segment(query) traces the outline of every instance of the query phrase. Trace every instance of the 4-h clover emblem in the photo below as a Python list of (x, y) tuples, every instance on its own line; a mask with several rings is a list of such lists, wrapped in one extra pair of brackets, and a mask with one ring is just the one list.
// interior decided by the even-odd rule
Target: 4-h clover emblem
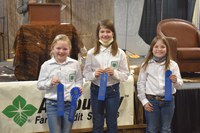
[(36, 109), (33, 105), (29, 104), (26, 104), (26, 100), (22, 97), (20, 95), (16, 97), (13, 101), (12, 105), (7, 106), (7, 107), (1, 112), (9, 118), (13, 118), (13, 121), (17, 124), (22, 127), (26, 121), (27, 121), (29, 116), (31, 116), (36, 112), (37, 108)]
[(73, 73), (71, 74), (69, 74), (69, 82), (71, 82), (75, 80), (75, 74)]
[(116, 61), (112, 61), (111, 64), (112, 68), (116, 69), (118, 66), (118, 62)]

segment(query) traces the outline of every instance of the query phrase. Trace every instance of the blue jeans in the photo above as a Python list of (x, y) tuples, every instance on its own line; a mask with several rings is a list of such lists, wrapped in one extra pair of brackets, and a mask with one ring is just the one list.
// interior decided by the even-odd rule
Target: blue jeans
[(48, 100), (47, 98), (46, 103), (46, 110), (48, 121), (48, 122), (50, 133), (69, 133), (71, 132), (72, 124), (69, 120), (68, 122), (68, 117), (70, 106), (70, 102), (66, 102), (64, 106), (64, 112), (65, 110), (64, 117), (58, 116), (57, 115), (57, 101), (52, 100)]
[(93, 129), (92, 133), (101, 133), (103, 132), (104, 122), (104, 118), (106, 118), (107, 129), (107, 133), (118, 133), (117, 122), (118, 111), (120, 99), (119, 88), (119, 84), (116, 84), (107, 88), (106, 90), (106, 94), (105, 101), (99, 101), (98, 99), (98, 95), (99, 87), (93, 84), (92, 83), (90, 88), (91, 90), (91, 102), (93, 117)]
[(145, 110), (146, 123), (147, 123), (146, 133), (159, 133), (157, 132), (164, 133), (171, 133), (171, 122), (173, 117), (175, 105), (174, 100), (174, 96), (172, 100), (173, 101), (165, 101), (151, 100), (149, 99), (150, 102), (153, 106), (153, 112), (149, 112)]

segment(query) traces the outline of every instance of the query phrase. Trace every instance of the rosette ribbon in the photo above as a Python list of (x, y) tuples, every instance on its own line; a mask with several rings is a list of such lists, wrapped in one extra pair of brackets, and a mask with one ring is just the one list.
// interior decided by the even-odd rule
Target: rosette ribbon
[(80, 96), (81, 96), (81, 92), (79, 87), (75, 87), (73, 88), (72, 88), (70, 92), (72, 100), (71, 99), (71, 104), (68, 117), (68, 119), (72, 124), (74, 122), (75, 112), (76, 114), (77, 101)]

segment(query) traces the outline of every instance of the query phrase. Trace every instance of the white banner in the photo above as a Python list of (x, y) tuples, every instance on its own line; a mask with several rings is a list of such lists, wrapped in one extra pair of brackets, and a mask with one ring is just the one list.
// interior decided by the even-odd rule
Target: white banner
[[(36, 85), (37, 81), (21, 81), (19, 82), (1, 82), (0, 85), (0, 133), (22, 133), (37, 132), (48, 131), (47, 118), (45, 111), (45, 106), (43, 97), (45, 93), (37, 89)], [(133, 81), (133, 77), (129, 75), (129, 79), (127, 81), (120, 84), (120, 91), (121, 95), (119, 111), (118, 124), (119, 126), (128, 125), (133, 125), (134, 115), (133, 105), (134, 101), (133, 95), (134, 91)], [(75, 121), (73, 127), (75, 129), (92, 128), (92, 114), (90, 104), (90, 82), (84, 82), (84, 93), (80, 98), (77, 103), (77, 111), (75, 117)]]

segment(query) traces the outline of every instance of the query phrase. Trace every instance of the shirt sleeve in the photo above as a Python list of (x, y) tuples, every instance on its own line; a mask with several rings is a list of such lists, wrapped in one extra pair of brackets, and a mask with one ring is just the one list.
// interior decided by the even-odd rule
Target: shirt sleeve
[(137, 83), (137, 87), (138, 95), (137, 95), (143, 106), (147, 103), (149, 102), (145, 95), (146, 89), (147, 74), (147, 73), (144, 69), (140, 69), (140, 70)]
[(92, 56), (94, 56), (90, 53), (91, 54), (87, 53), (87, 55), (84, 68), (83, 73), (84, 76), (86, 80), (91, 81), (95, 79), (96, 79), (95, 77), (95, 73), (94, 75), (95, 71), (92, 70)]
[(182, 76), (181, 78), (180, 70), (178, 64), (174, 62), (172, 70), (173, 73), (171, 74), (176, 75), (177, 79), (177, 82), (175, 83), (173, 83), (173, 87), (176, 89), (180, 89), (182, 87), (183, 83)]
[(51, 85), (51, 79), (48, 78), (47, 64), (43, 64), (41, 67), (41, 69), (39, 75), (38, 81), (37, 84), (37, 88), (40, 90), (45, 90), (50, 89)]

